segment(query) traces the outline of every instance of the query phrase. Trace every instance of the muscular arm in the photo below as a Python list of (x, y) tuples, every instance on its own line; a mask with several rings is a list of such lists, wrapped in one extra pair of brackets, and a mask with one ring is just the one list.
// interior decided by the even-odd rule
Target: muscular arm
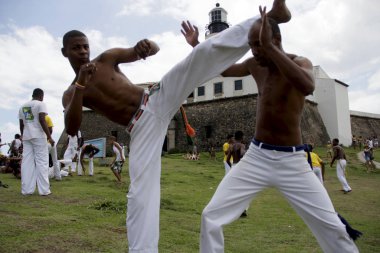
[(275, 63), (283, 75), (291, 83), (305, 96), (312, 94), (315, 88), (315, 83), (313, 73), (313, 67), (311, 62), (307, 58), (301, 57), (297, 57), (292, 60), (288, 57), (283, 54), (278, 54), (273, 52), (272, 56)]
[(77, 133), (80, 127), (82, 119), (83, 94), (83, 90), (76, 88), (72, 87), (68, 87), (71, 88), (73, 92), (70, 95), (70, 90), (67, 90), (64, 94), (62, 99), (63, 107), (65, 108), (64, 115), (64, 121), (67, 134), (73, 136)]
[(248, 64), (248, 60), (252, 59), (250, 58), (241, 63), (238, 63), (231, 66), (220, 74), (224, 77), (241, 77), (250, 75), (250, 72), (247, 65)]
[(232, 152), (231, 146), (228, 150), (228, 154), (226, 160), (227, 164), (231, 167), (232, 167), (232, 165), (230, 161), (231, 160)]
[[(315, 88), (314, 76), (312, 71), (313, 69), (312, 63), (308, 59), (301, 57), (297, 57), (292, 59), (287, 55), (280, 49), (281, 45), (281, 38), (279, 34), (272, 34), (271, 28), (267, 19), (267, 15), (264, 7), (263, 11), (260, 6), (260, 11), (262, 19), (262, 23), (260, 33), (260, 45), (265, 54), (277, 67), (283, 76), (291, 83), (305, 96), (312, 94)], [(276, 45), (272, 42), (275, 41)]]
[(112, 62), (113, 66), (121, 63), (127, 63), (136, 61), (156, 54), (159, 50), (158, 45), (154, 42), (150, 40), (145, 39), (138, 42), (134, 47), (128, 48), (115, 48), (105, 51), (101, 56), (100, 61), (104, 60)]
[(93, 146), (91, 146), (92, 150), (89, 155), (90, 158), (94, 157), (100, 150), (95, 146), (91, 145)]

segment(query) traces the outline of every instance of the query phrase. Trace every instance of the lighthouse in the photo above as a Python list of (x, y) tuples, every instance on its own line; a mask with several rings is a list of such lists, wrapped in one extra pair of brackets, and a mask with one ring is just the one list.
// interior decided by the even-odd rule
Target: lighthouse
[(206, 40), (209, 37), (226, 29), (229, 28), (229, 24), (227, 22), (227, 11), (221, 7), (219, 3), (216, 3), (216, 7), (212, 9), (209, 13), (209, 23), (206, 27), (206, 31), (205, 36)]

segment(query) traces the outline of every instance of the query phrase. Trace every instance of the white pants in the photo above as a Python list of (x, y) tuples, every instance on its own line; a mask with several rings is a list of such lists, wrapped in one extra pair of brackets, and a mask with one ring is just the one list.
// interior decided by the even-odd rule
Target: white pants
[(320, 181), (323, 185), (322, 169), (319, 167), (313, 167), (313, 171), (314, 173)]
[(93, 158), (89, 158), (89, 175), (92, 176), (93, 176), (94, 172)]
[[(94, 172), (93, 158), (89, 158), (89, 170), (88, 174), (91, 176), (93, 176)], [(81, 176), (83, 174), (83, 170), (82, 165), (79, 161), (78, 163), (78, 168), (77, 175)]]
[(237, 219), (256, 194), (268, 187), (275, 187), (281, 192), (295, 210), (302, 218), (311, 230), (324, 252), (336, 253), (351, 252), (358, 252), (357, 247), (346, 232), (345, 226), (337, 216), (327, 192), (324, 187), (315, 176), (306, 160), (304, 151), (292, 152), (283, 152), (261, 149), (252, 143), (247, 152), (238, 164), (224, 177), (211, 200), (202, 213), (200, 253), (224, 253), (224, 245), (223, 226), (228, 224)]
[[(73, 160), (77, 152), (76, 148), (71, 146), (68, 146), (64, 154), (64, 160)], [(71, 168), (71, 172), (75, 172), (76, 170), (76, 162), (71, 162), (70, 164), (66, 165), (67, 167), (70, 166)], [(69, 168), (65, 168), (65, 170), (69, 171)]]
[(351, 187), (349, 186), (345, 176), (345, 172), (346, 164), (347, 164), (346, 160), (342, 159), (338, 160), (337, 161), (336, 170), (338, 179), (341, 183), (344, 191), (350, 191), (351, 189)]
[(32, 139), (23, 141), (23, 156), (21, 166), (21, 192), (23, 195), (32, 194), (34, 193), (37, 184), (39, 195), (46, 195), (50, 194), (50, 187), (48, 175), (48, 165), (49, 161), (48, 154), (48, 146), (46, 138), (36, 138)]
[(56, 145), (52, 146), (49, 142), (48, 144), (48, 150), (52, 158), (53, 163), (53, 167), (54, 175), (55, 179), (60, 180), (61, 180), (60, 167), (59, 163), (58, 165), (57, 152)]
[(229, 165), (225, 160), (224, 162), (225, 174), (226, 174), (230, 171), (231, 167)]
[(159, 227), (160, 192), (161, 156), (162, 147), (169, 123), (183, 102), (194, 89), (203, 83), (218, 75), (237, 61), (249, 50), (248, 41), (248, 32), (256, 17), (232, 27), (197, 45), (185, 59), (173, 67), (162, 79), (160, 83), (160, 89), (151, 95), (143, 113), (131, 131), (129, 170), (131, 183), (128, 194), (127, 221), (129, 248), (130, 253), (158, 253)]

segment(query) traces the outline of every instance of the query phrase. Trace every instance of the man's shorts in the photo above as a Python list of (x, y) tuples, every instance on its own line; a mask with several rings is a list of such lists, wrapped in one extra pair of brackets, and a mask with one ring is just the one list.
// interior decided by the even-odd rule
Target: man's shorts
[(116, 161), (111, 167), (112, 170), (116, 172), (121, 173), (122, 171), (122, 167), (124, 163), (123, 161)]

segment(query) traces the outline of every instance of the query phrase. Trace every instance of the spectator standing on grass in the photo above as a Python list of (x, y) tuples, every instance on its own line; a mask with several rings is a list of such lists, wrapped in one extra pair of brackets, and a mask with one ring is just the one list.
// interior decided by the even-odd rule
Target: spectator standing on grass
[(364, 152), (365, 165), (367, 169), (367, 173), (371, 172), (372, 170), (376, 169), (376, 167), (371, 158), (371, 151), (368, 145), (366, 143), (364, 146), (363, 154)]
[(323, 184), (324, 180), (324, 172), (325, 168), (323, 160), (314, 152), (313, 151), (313, 145), (309, 145), (311, 144), (307, 145), (310, 156), (311, 162), (311, 166), (313, 170), (314, 173), (322, 184)]
[(64, 160), (71, 160), (72, 162), (68, 164), (65, 164), (64, 170), (68, 171), (68, 173), (71, 167), (71, 172), (76, 172), (77, 168), (78, 152), (78, 139), (81, 138), (81, 132), (78, 130), (76, 134), (72, 135), (68, 135), (67, 142), (67, 146), (66, 150), (64, 154)]
[[(61, 179), (60, 167), (58, 162), (56, 145), (55, 144), (53, 145), (48, 142), (48, 150), (52, 160), (53, 166), (53, 173), (51, 173), (55, 179), (55, 180), (60, 181)], [(45, 118), (50, 134), (52, 134), (54, 125), (50, 116), (46, 114)], [(52, 178), (51, 176), (50, 178)]]
[(362, 150), (363, 144), (363, 137), (360, 135), (357, 139), (358, 147), (359, 145), (359, 150)]
[(230, 171), (231, 167), (230, 163), (234, 161), (232, 159), (232, 156), (229, 164), (227, 161), (227, 157), (229, 149), (230, 146), (233, 145), (234, 141), (233, 135), (232, 134), (228, 134), (230, 135), (227, 135), (227, 140), (223, 145), (223, 152), (224, 156), (223, 161), (225, 170), (225, 174), (226, 174)]
[(116, 137), (112, 136), (110, 136), (108, 140), (110, 145), (112, 145), (112, 149), (115, 156), (114, 155), (114, 159), (111, 164), (111, 169), (114, 174), (119, 182), (121, 182), (121, 174), (123, 165), (125, 161), (125, 159), (123, 149), (120, 144), (116, 141)]
[(355, 151), (357, 144), (357, 139), (355, 135), (353, 135), (352, 138), (352, 146), (354, 149)]
[(344, 193), (348, 193), (352, 191), (352, 190), (347, 181), (346, 176), (346, 169), (347, 163), (346, 156), (344, 150), (339, 144), (339, 140), (337, 138), (333, 139), (333, 157), (331, 161), (330, 166), (331, 168), (333, 165), (335, 160), (337, 161), (336, 170), (337, 176), (342, 185)]
[[(242, 143), (244, 134), (241, 130), (235, 132), (234, 137), (234, 142), (233, 144), (229, 146), (227, 158), (226, 160), (231, 170), (235, 167), (244, 155), (246, 152), (245, 144)], [(241, 217), (245, 217), (247, 216), (247, 212), (249, 205), (248, 205), (241, 215)], [(232, 159), (232, 164), (231, 162)]]
[(52, 145), (55, 143), (51, 136), (50, 132), (46, 123), (45, 117), (47, 114), (47, 109), (45, 103), (43, 103), (44, 93), (42, 89), (36, 88), (33, 92), (31, 101), (29, 101), (22, 105), (19, 111), (19, 121), (23, 144), (23, 155), (21, 167), (21, 193), (24, 195), (28, 195), (33, 194), (37, 185), (39, 194), (43, 196), (51, 194), (48, 173), (48, 146), (45, 139)]

